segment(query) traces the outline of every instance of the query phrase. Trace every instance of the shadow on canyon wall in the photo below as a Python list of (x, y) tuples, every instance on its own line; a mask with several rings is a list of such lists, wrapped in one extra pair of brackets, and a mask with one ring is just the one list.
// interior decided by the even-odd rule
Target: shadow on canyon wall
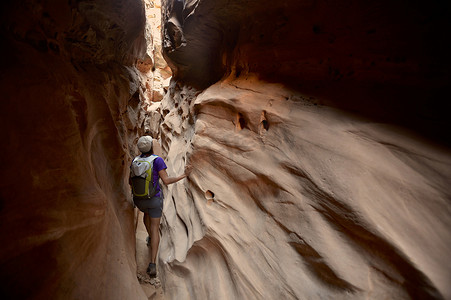
[(210, 1), (199, 5), (197, 1), (186, 1), (185, 6), (179, 1), (166, 1), (168, 9), (167, 16), (165, 54), (176, 73), (175, 78), (194, 86), (205, 88), (228, 74), (255, 73), (264, 81), (282, 83), (309, 96), (312, 102), (341, 108), (372, 119), (376, 122), (400, 124), (449, 145), (451, 137), (447, 129), (450, 125), (446, 109), (447, 100), (450, 96), (450, 49), (447, 34), (450, 28), (450, 5), (445, 1), (433, 1), (429, 3), (400, 1), (337, 1)]
[(147, 299), (136, 278), (134, 215), (126, 176), (135, 141), (142, 132), (139, 124), (143, 122), (138, 95), (139, 80), (133, 63), (145, 53), (144, 25), (146, 20), (141, 1), (45, 1), (1, 1), (0, 35), (2, 42), (0, 58), (1, 80), (0, 122), (1, 126), (0, 225), (0, 298), (8, 299)]

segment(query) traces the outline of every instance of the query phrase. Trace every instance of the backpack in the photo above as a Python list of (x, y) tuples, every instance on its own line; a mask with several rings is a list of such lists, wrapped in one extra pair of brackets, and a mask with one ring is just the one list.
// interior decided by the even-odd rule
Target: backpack
[(153, 183), (153, 166), (154, 160), (159, 156), (155, 155), (152, 155), (148, 157), (142, 157), (138, 156), (132, 161), (130, 173), (133, 197), (140, 199), (149, 199), (153, 197), (156, 193), (156, 189)]

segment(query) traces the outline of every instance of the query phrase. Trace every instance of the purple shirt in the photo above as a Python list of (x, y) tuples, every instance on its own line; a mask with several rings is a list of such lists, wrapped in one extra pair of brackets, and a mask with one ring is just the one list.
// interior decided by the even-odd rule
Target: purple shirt
[(158, 197), (162, 197), (161, 189), (159, 183), (159, 177), (158, 172), (162, 170), (167, 169), (167, 167), (164, 161), (161, 157), (158, 157), (154, 160), (153, 165), (153, 184), (156, 188), (156, 192), (155, 196)]

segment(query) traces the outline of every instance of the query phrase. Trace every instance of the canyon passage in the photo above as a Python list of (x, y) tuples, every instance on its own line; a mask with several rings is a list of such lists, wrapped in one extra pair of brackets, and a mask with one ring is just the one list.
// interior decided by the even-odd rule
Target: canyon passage
[[(451, 183), (450, 120), (447, 107), (451, 82), (448, 34), (451, 28), (450, 5), (445, 2), (287, 0), (283, 1), (201, 0), (97, 0), (61, 1), (32, 0), (1, 2), (1, 113), (0, 264), (0, 296), (7, 299), (451, 299), (451, 229)], [(149, 259), (141, 215), (134, 207), (128, 182), (130, 161), (139, 154), (135, 143), (141, 135), (150, 135), (158, 142), (157, 153), (164, 158), (170, 175), (181, 174), (187, 164), (195, 168), (188, 178), (164, 188), (164, 205), (160, 228), (161, 240), (157, 264), (158, 281), (149, 281), (144, 271)]]

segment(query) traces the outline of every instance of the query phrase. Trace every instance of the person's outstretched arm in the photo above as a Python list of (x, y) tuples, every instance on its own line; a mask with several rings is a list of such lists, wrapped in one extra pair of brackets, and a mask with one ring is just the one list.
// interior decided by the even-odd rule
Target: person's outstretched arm
[(166, 169), (161, 170), (158, 172), (159, 176), (162, 180), (165, 185), (169, 185), (173, 183), (177, 182), (186, 177), (191, 173), (192, 167), (193, 166), (187, 166), (185, 169), (184, 175), (183, 173), (182, 175), (175, 177), (169, 177), (167, 173)]

